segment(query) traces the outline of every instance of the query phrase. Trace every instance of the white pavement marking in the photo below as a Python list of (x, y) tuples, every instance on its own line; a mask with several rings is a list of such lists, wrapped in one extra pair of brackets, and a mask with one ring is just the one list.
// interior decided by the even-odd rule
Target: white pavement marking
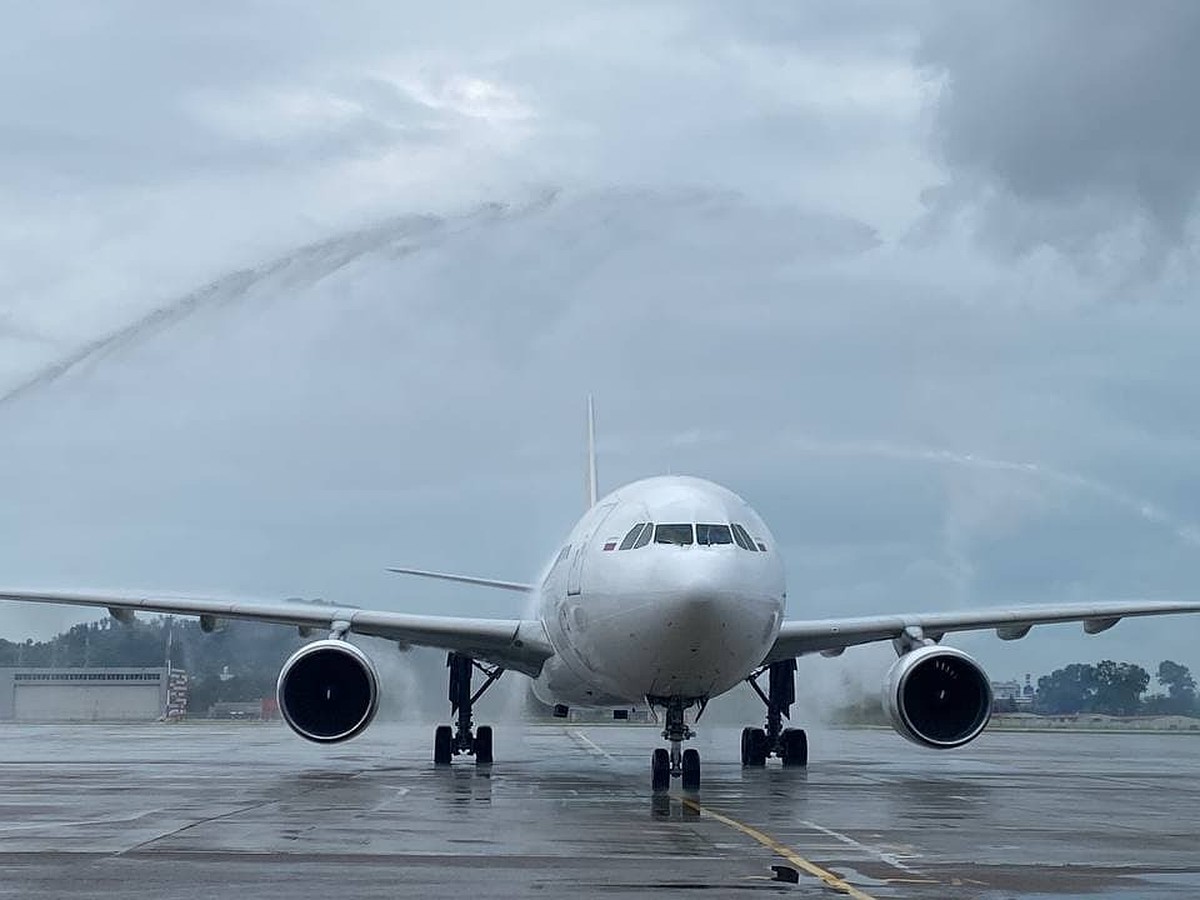
[(406, 787), (391, 788), (392, 793), (381, 800), (371, 808), (371, 812), (377, 812), (382, 810), (409, 793), (410, 789)]
[(798, 823), (831, 837), (844, 844), (852, 847), (894, 868), (907, 873), (913, 873), (915, 870), (900, 860), (898, 856), (878, 849), (862, 843), (846, 835), (808, 820), (802, 820)]
[(566, 734), (594, 755), (598, 755), (610, 761), (614, 759), (610, 754), (580, 731), (576, 729), (567, 729)]

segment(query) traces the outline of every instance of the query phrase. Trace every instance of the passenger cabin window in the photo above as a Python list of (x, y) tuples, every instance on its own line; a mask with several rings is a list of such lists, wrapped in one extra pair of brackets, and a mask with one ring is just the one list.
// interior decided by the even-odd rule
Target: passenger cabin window
[(643, 530), (644, 523), (638, 523), (631, 528), (619, 545), (618, 549), (622, 551), (631, 549)]
[(732, 526), (733, 537), (738, 546), (742, 548), (756, 553), (758, 549), (753, 541), (742, 525), (735, 523)]
[(691, 545), (694, 541), (692, 524), (661, 524), (656, 526), (654, 540), (656, 544)]
[(700, 545), (708, 545), (729, 544), (733, 542), (730, 526), (722, 524), (696, 524), (696, 542)]
[(654, 531), (654, 527), (653, 523), (648, 523), (643, 526), (640, 536), (636, 540), (633, 546), (634, 549), (642, 548), (648, 544), (652, 538)]

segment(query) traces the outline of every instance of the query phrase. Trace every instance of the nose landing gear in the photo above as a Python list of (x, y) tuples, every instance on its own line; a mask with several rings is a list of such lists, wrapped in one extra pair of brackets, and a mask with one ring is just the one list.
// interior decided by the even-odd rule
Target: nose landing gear
[[(679, 777), (684, 791), (698, 791), (700, 784), (700, 759), (698, 751), (693, 748), (684, 751), (681, 747), (682, 742), (695, 736), (695, 732), (685, 723), (684, 712), (696, 701), (673, 698), (647, 698), (651, 706), (659, 705), (665, 707), (665, 723), (662, 737), (671, 744), (670, 750), (660, 748), (655, 750), (652, 757), (652, 788), (655, 793), (665, 793), (669, 788), (671, 778)], [(706, 701), (700, 700), (701, 714)]]
[[(743, 767), (762, 767), (770, 755), (780, 758), (784, 767), (806, 767), (808, 762), (808, 745), (806, 732), (802, 729), (782, 727), (782, 720), (789, 717), (790, 706), (795, 702), (795, 683), (796, 660), (792, 659), (768, 664), (746, 679), (767, 707), (766, 728), (743, 728), (741, 740), (741, 759)], [(765, 671), (769, 675), (768, 692), (764, 693), (756, 681)]]
[[(480, 726), (473, 731), (472, 706), (500, 676), (504, 672), (502, 668), (485, 666), (467, 655), (451, 652), (446, 659), (449, 672), (449, 698), (453, 713), (457, 714), (455, 727), (444, 725), (437, 728), (435, 734), (434, 759), (436, 765), (450, 765), (453, 756), (464, 753), (473, 754), (477, 765), (487, 765), (493, 762), (493, 735), (491, 726)], [(485, 682), (472, 694), (472, 675), (476, 668), (485, 676)]]

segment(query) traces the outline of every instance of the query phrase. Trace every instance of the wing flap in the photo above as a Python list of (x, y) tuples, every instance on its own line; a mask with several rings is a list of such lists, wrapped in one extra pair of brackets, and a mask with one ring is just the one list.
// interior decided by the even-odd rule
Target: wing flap
[(83, 592), (0, 590), (0, 600), (105, 608), (122, 621), (137, 611), (181, 615), (209, 616), (219, 619), (240, 619), (295, 626), (301, 629), (330, 629), (336, 621), (349, 623), (349, 632), (421, 646), (428, 646), (465, 653), (482, 660), (536, 677), (544, 663), (554, 652), (537, 620), (491, 619), (422, 615), (313, 604), (205, 598)]
[(829, 655), (846, 647), (900, 638), (908, 628), (918, 628), (932, 637), (951, 632), (995, 629), (999, 637), (1008, 641), (1024, 637), (1034, 625), (1082, 622), (1087, 633), (1094, 634), (1112, 627), (1122, 618), (1193, 613), (1200, 612), (1200, 602), (1184, 601), (1121, 601), (1107, 603), (1028, 606), (949, 612), (922, 613), (858, 618), (790, 621), (783, 623), (778, 638), (763, 663), (819, 652)]

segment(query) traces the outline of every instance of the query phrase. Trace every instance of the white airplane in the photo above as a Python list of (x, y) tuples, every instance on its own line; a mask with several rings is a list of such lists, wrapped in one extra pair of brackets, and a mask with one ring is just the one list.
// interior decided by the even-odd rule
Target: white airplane
[[(808, 765), (807, 736), (802, 729), (782, 727), (795, 697), (795, 657), (812, 652), (835, 657), (851, 646), (890, 640), (899, 656), (884, 682), (883, 701), (895, 729), (907, 739), (930, 748), (953, 749), (974, 740), (989, 723), (993, 700), (987, 675), (966, 652), (939, 643), (950, 632), (992, 629), (1004, 640), (1022, 639), (1034, 625), (1079, 621), (1089, 635), (1104, 631), (1126, 617), (1199, 612), (1200, 602), (1128, 601), (824, 619), (786, 619), (784, 566), (767, 525), (740, 496), (714, 483), (694, 477), (668, 476), (636, 481), (597, 500), (593, 413), (589, 400), (589, 508), (570, 533), (539, 585), (409, 569), (391, 571), (537, 595), (538, 618), (521, 620), (415, 615), (350, 607), (84, 592), (0, 590), (0, 599), (109, 608), (113, 617), (128, 623), (136, 611), (198, 615), (204, 631), (227, 619), (248, 619), (296, 626), (304, 636), (326, 629), (329, 637), (304, 645), (282, 665), (277, 688), (279, 707), (288, 725), (304, 739), (333, 744), (361, 734), (376, 714), (380, 687), (373, 661), (347, 638), (354, 633), (447, 650), (451, 706), (457, 724), (435, 730), (434, 762), (448, 765), (455, 754), (472, 754), (479, 765), (493, 762), (492, 729), (473, 726), (472, 706), (506, 669), (530, 676), (536, 696), (565, 717), (570, 706), (612, 708), (618, 718), (634, 704), (663, 710), (665, 747), (652, 752), (652, 789), (661, 793), (676, 776), (686, 791), (700, 787), (698, 751), (681, 745), (694, 735), (684, 713), (696, 708), (693, 725), (709, 700), (748, 680), (767, 706), (765, 727), (742, 729), (741, 765), (761, 766), (773, 755), (786, 767)], [(471, 687), (475, 670), (485, 678), (478, 690)], [(766, 691), (757, 683), (766, 674)]]

